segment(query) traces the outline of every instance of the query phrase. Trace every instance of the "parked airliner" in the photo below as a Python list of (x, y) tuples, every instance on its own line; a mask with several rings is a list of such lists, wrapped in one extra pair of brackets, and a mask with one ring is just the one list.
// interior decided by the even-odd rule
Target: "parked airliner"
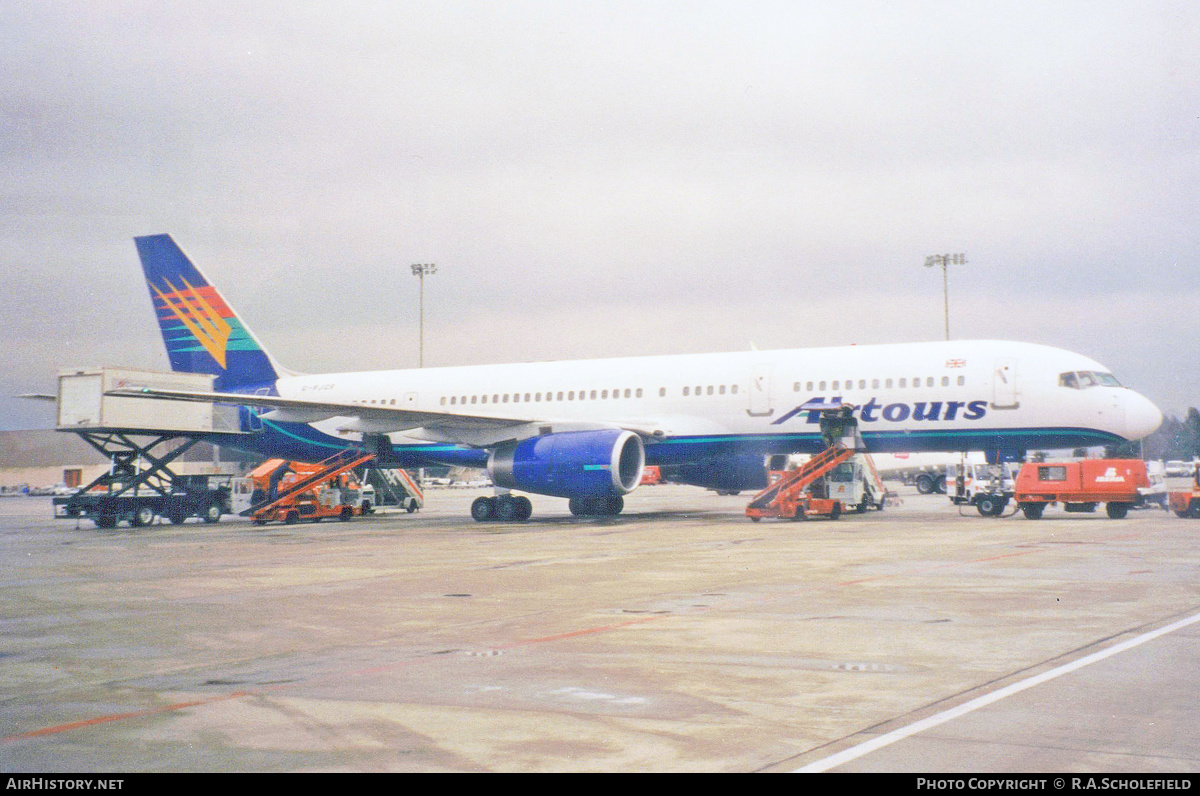
[(1104, 366), (1082, 355), (1043, 345), (988, 340), (932, 342), (301, 375), (282, 368), (168, 234), (134, 238), (173, 370), (214, 375), (213, 392), (143, 391), (146, 396), (239, 405), (241, 434), (213, 440), (262, 454), (316, 462), (348, 447), (371, 449), (381, 465), (409, 467), (444, 465), (486, 468), (497, 487), (497, 496), (477, 499), (471, 511), (476, 519), (528, 519), (533, 505), (510, 490), (568, 498), (576, 515), (618, 514), (624, 497), (639, 485), (645, 465), (656, 465), (668, 480), (729, 492), (766, 486), (765, 456), (819, 451), (823, 446), (816, 404), (852, 405), (867, 449), (878, 452), (982, 450), (991, 457), (1018, 456), (1026, 450), (1090, 446), (1140, 439), (1158, 428), (1163, 415), (1147, 398), (1121, 385)]

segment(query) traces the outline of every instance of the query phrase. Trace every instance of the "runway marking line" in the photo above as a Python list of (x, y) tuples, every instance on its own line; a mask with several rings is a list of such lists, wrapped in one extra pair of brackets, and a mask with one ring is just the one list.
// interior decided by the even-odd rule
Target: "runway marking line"
[(1198, 613), (1055, 668), (1028, 678), (888, 733), (882, 735), (796, 769), (792, 773), (813, 773), (824, 772), (894, 743), (935, 727), (1038, 685), (1125, 651), (1200, 621), (1200, 613)]

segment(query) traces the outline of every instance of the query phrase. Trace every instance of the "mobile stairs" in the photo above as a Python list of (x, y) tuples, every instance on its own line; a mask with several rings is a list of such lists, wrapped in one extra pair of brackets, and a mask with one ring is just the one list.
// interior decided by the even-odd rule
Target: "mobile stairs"
[(374, 460), (374, 453), (348, 447), (317, 464), (312, 472), (306, 472), (299, 478), (276, 490), (267, 490), (266, 496), (238, 514), (249, 517), (257, 524), (279, 519), (289, 523), (297, 521), (301, 514), (319, 513), (320, 509), (309, 501), (299, 501), (300, 496), (322, 483), (336, 478), (346, 472)]
[[(746, 508), (746, 514), (755, 522), (767, 517), (801, 520), (816, 516), (823, 516), (835, 520), (850, 507), (861, 513), (869, 507), (883, 509), (886, 492), (873, 461), (867, 453), (853, 413), (854, 407), (839, 401), (828, 402), (812, 401), (801, 408), (820, 413), (821, 432), (827, 448), (797, 469), (786, 473), (756, 496)], [(846, 467), (838, 468), (845, 463), (851, 463)]]
[(811, 459), (799, 468), (786, 474), (757, 495), (746, 508), (746, 513), (755, 523), (766, 517), (802, 520), (812, 516), (827, 516), (831, 519), (837, 519), (842, 512), (842, 501), (835, 499), (814, 497), (809, 491), (813, 483), (856, 454), (856, 450), (838, 442)]

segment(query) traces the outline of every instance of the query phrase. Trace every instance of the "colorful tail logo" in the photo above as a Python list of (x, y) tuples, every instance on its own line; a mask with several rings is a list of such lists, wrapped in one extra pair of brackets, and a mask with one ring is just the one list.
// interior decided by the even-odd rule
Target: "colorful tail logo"
[(271, 358), (218, 291), (167, 234), (136, 237), (135, 241), (172, 369), (179, 372), (204, 373), (215, 376), (214, 387), (218, 390), (258, 389), (272, 385), (278, 376)]
[(150, 285), (155, 294), (223, 369), (227, 368), (226, 353), (232, 329), (220, 310), (214, 307), (214, 303), (219, 303), (228, 315), (228, 309), (210, 286), (198, 290), (181, 277), (180, 278), (187, 290), (180, 290), (164, 277), (163, 282), (170, 292), (165, 293), (155, 284)]

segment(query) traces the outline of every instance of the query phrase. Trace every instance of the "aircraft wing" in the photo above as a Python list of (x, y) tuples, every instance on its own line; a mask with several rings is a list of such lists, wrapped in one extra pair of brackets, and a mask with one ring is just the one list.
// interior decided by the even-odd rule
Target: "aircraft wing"
[(255, 394), (137, 388), (107, 391), (111, 396), (252, 406), (272, 410), (261, 415), (263, 420), (280, 422), (313, 423), (334, 418), (346, 418), (338, 430), (377, 434), (399, 432), (434, 441), (453, 442), (483, 447), (507, 440), (536, 436), (549, 426), (555, 431), (590, 430), (601, 428), (622, 428), (652, 439), (663, 435), (654, 422), (627, 425), (590, 422), (560, 421), (544, 417), (498, 417), (412, 409), (400, 406), (356, 403), (339, 403)]
[(107, 391), (107, 395), (261, 407), (273, 410), (261, 416), (265, 419), (286, 422), (312, 423), (334, 417), (356, 417), (390, 431), (401, 431), (431, 424), (442, 426), (468, 428), (497, 428), (530, 422), (530, 418), (501, 418), (414, 410), (398, 406), (352, 403), (336, 403), (258, 394), (189, 391), (142, 388)]

